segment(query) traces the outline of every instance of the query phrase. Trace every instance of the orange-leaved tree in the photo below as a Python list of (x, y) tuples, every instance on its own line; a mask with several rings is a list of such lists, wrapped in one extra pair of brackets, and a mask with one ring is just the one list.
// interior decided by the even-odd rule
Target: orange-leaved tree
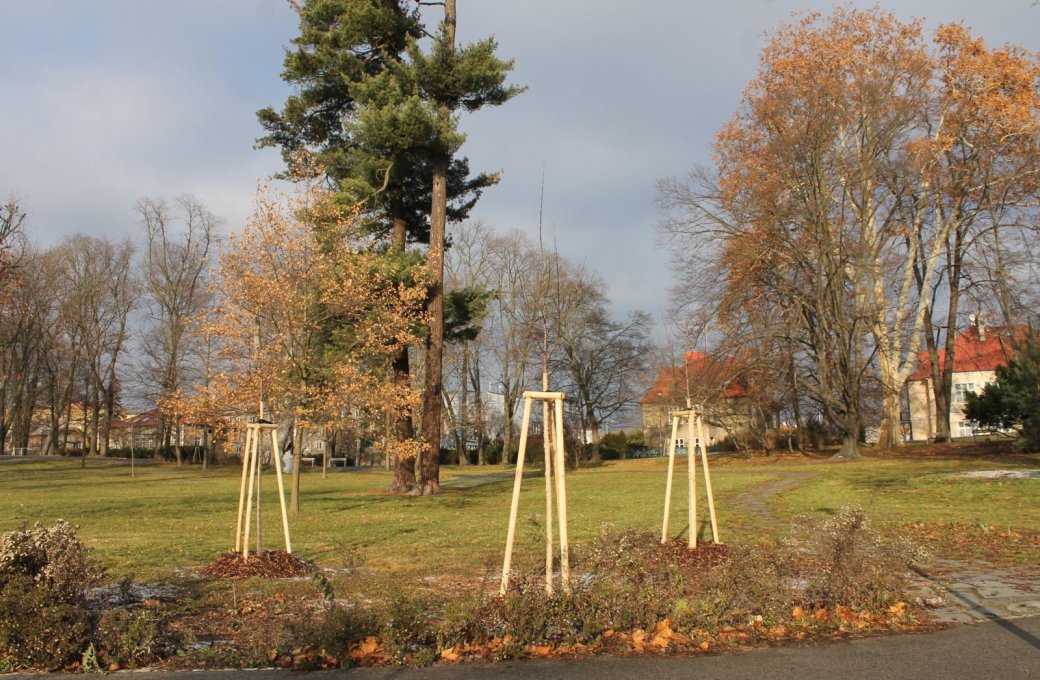
[[(419, 342), (425, 319), (422, 308), (427, 286), (422, 267), (399, 267), (374, 250), (361, 225), (357, 207), (344, 207), (313, 172), (295, 179), (295, 192), (284, 196), (267, 186), (260, 191), (252, 220), (240, 231), (229, 235), (211, 279), (216, 305), (195, 323), (195, 331), (214, 341), (219, 359), (204, 383), (167, 401), (164, 406), (175, 414), (211, 422), (229, 422), (264, 411), (265, 417), (285, 428), (284, 440), (301, 427), (332, 427), (358, 411), (377, 423), (418, 406), (418, 391), (394, 381), (390, 363), (402, 347)], [(415, 457), (421, 445), (416, 441), (388, 438), (388, 455)], [(300, 446), (295, 446), (292, 505), (298, 511)]]
[[(760, 72), (746, 89), (741, 107), (717, 135), (714, 172), (704, 170), (686, 182), (662, 182), (661, 201), (670, 213), (665, 233), (679, 238), (682, 254), (698, 249), (706, 263), (688, 290), (713, 303), (730, 344), (770, 337), (789, 350), (800, 369), (795, 391), (807, 395), (843, 441), (842, 455), (855, 458), (871, 384), (876, 386), (881, 415), (880, 446), (900, 444), (900, 393), (931, 325), (930, 309), (934, 299), (956, 299), (965, 274), (957, 267), (967, 247), (978, 249), (986, 234), (1036, 208), (1037, 60), (1016, 49), (989, 51), (959, 26), (941, 28), (932, 44), (925, 40), (920, 22), (903, 23), (882, 9), (859, 10), (843, 7), (828, 15), (808, 14), (800, 22), (779, 27), (763, 52)], [(956, 327), (956, 310), (947, 325)]]

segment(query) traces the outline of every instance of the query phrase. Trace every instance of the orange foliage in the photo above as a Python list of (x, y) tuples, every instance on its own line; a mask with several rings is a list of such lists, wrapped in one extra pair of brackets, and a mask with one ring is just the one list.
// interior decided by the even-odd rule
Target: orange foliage
[[(195, 319), (194, 331), (217, 344), (221, 367), (206, 382), (163, 403), (164, 409), (198, 422), (225, 422), (226, 416), (256, 414), (262, 398), (269, 417), (295, 417), (304, 425), (330, 424), (356, 408), (370, 416), (393, 415), (416, 407), (418, 396), (412, 387), (394, 385), (388, 363), (401, 346), (418, 342), (425, 318), (421, 311), (426, 292), (425, 269), (405, 270), (369, 247), (361, 231), (358, 206), (344, 209), (321, 183), (317, 172), (297, 180), (294, 194), (283, 195), (266, 186), (260, 190), (252, 220), (240, 231), (230, 234), (213, 273), (212, 291), (217, 302), (203, 318)], [(419, 449), (418, 442), (390, 442), (391, 454), (414, 456)]]

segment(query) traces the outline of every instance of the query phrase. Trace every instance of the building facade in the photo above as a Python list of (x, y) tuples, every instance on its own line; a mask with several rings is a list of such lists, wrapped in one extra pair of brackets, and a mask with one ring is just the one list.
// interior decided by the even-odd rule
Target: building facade
[[(1014, 346), (1025, 339), (1028, 328), (1024, 326), (1004, 327), (987, 327), (983, 322), (977, 321), (955, 337), (954, 348), (951, 403), (949, 429), (951, 437), (971, 437), (974, 432), (974, 424), (966, 418), (964, 411), (969, 393), (980, 393), (985, 386), (995, 381), (997, 368), (1005, 366), (1014, 354)], [(909, 415), (906, 436), (910, 441), (926, 441), (935, 437), (937, 420), (931, 362), (927, 352), (920, 352), (917, 369), (907, 378), (906, 397)], [(938, 361), (940, 372), (945, 364), (945, 349), (938, 351)]]

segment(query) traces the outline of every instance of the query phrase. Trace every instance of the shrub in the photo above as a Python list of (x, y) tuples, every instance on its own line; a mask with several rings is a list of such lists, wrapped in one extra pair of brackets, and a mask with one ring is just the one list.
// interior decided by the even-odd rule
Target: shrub
[(88, 643), (94, 622), (94, 615), (85, 607), (84, 592), (100, 578), (103, 570), (91, 559), (89, 549), (76, 537), (74, 528), (66, 522), (59, 521), (51, 527), (22, 528), (5, 534), (0, 538), (0, 649), (24, 666), (51, 669), (60, 667), (77, 658)]
[(907, 540), (884, 538), (872, 528), (862, 509), (845, 507), (822, 522), (801, 521), (794, 531), (795, 540), (806, 550), (804, 578), (806, 585), (805, 594), (810, 604), (827, 607), (840, 604), (851, 608), (878, 611), (900, 597), (900, 592), (906, 581), (910, 567), (925, 556)]
[(968, 394), (965, 412), (966, 417), (988, 428), (1017, 429), (1021, 434), (1020, 447), (1029, 452), (1040, 451), (1040, 340), (1032, 336), (1017, 350), (1016, 355), (1006, 366), (996, 368), (996, 381), (984, 387), (981, 394)]
[(0, 648), (20, 665), (48, 670), (58, 669), (78, 658), (88, 644), (93, 624), (92, 613), (78, 604), (63, 601), (59, 593), (24, 576), (15, 576), (6, 581), (0, 594)]
[(21, 576), (28, 577), (35, 586), (43, 586), (63, 603), (81, 603), (85, 589), (95, 584), (104, 572), (91, 558), (89, 548), (76, 536), (75, 527), (63, 520), (59, 520), (52, 527), (44, 527), (38, 523), (31, 530), (24, 526), (20, 529), (5, 533), (0, 539), (0, 585), (5, 585), (9, 579)]
[(147, 664), (160, 656), (162, 636), (163, 621), (157, 613), (148, 609), (135, 610), (109, 609), (102, 613), (97, 623), (96, 636), (102, 658), (108, 663), (114, 662), (123, 667), (134, 667)]

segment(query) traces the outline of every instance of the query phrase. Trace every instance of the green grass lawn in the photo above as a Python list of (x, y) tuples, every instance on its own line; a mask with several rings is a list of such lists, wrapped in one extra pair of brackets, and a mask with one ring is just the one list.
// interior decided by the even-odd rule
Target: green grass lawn
[[(0, 465), (0, 532), (37, 521), (47, 523), (63, 518), (79, 526), (81, 536), (94, 547), (114, 579), (127, 575), (146, 580), (173, 578), (182, 570), (194, 570), (233, 546), (240, 470), (230, 465), (203, 471), (196, 467), (177, 468), (166, 463), (138, 467), (134, 478), (126, 465), (91, 459), (83, 470), (78, 460), (57, 459), (45, 462), (6, 461)], [(723, 541), (751, 540), (777, 531), (792, 516), (807, 513), (826, 514), (846, 505), (858, 505), (881, 522), (971, 523), (1030, 530), (1040, 529), (1040, 480), (991, 480), (956, 478), (950, 475), (969, 470), (1040, 466), (1040, 458), (1010, 456), (986, 459), (874, 460), (843, 464), (787, 458), (757, 462), (719, 460), (711, 469)], [(383, 471), (331, 471), (324, 480), (320, 472), (306, 471), (302, 483), (302, 512), (291, 519), (294, 551), (326, 568), (347, 567), (362, 558), (368, 569), (404, 580), (438, 577), (478, 578), (501, 563), (512, 485), (511, 478), (488, 482), (482, 475), (512, 471), (499, 467), (441, 468), (446, 493), (432, 498), (395, 497), (383, 493), (391, 477)], [(666, 463), (664, 459), (613, 462), (567, 473), (571, 545), (580, 544), (598, 533), (603, 524), (660, 530)], [(516, 554), (519, 565), (538, 565), (543, 558), (544, 478), (533, 469), (524, 480)], [(282, 548), (274, 473), (265, 473), (264, 526), (266, 548)], [(686, 529), (685, 459), (677, 464), (669, 533), (676, 537)], [(790, 476), (796, 480), (758, 503), (781, 519), (770, 522), (748, 500)], [(702, 485), (700, 519), (708, 520)]]

